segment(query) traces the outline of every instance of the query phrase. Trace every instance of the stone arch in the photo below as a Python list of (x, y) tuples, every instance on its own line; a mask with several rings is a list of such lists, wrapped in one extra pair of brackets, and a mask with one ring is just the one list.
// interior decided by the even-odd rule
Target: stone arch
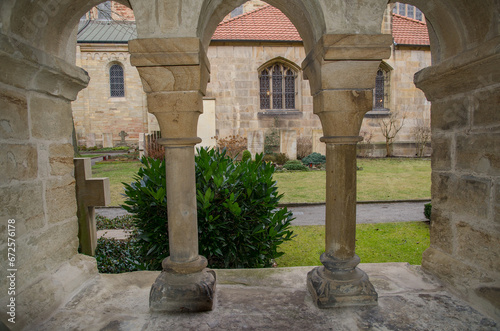
[[(52, 1), (31, 3), (31, 1), (11, 1), (2, 4), (1, 11), (5, 13), (10, 13), (10, 16), (2, 16), (2, 23), (7, 25), (12, 33), (21, 40), (39, 49), (64, 59), (70, 63), (74, 63), (76, 36), (76, 28), (81, 17), (93, 7), (105, 1), (101, 0), (77, 0), (75, 1)], [(131, 7), (130, 3), (126, 0), (116, 0), (117, 2), (129, 7)]]
[(285, 64), (290, 67), (297, 72), (298, 72), (302, 69), (297, 64), (292, 61), (280, 56), (279, 56), (267, 61), (260, 66), (258, 67), (257, 71), (259, 71), (259, 72), (268, 67), (271, 66), (276, 63), (281, 63)]
[[(455, 1), (451, 0), (437, 1), (413, 0), (402, 1), (403, 2), (416, 6), (423, 12), (426, 17), (430, 40), (433, 63), (436, 64), (451, 57), (456, 54), (475, 47), (484, 42), (496, 36), (495, 31), (498, 32), (499, 26), (498, 16), (500, 7), (497, 0), (473, 1)], [(390, 0), (392, 4), (396, 0)]]
[[(318, 41), (326, 30), (325, 20), (318, 0), (307, 1), (293, 0), (284, 1), (278, 0), (268, 0), (266, 2), (282, 11), (296, 27), (304, 42), (306, 53), (310, 51), (315, 43)], [(233, 9), (247, 1), (245, 0), (217, 0), (219, 1), (204, 0), (200, 12), (205, 14), (200, 16), (197, 28), (197, 33), (203, 44), (206, 49), (217, 26), (227, 14), (229, 14)]]

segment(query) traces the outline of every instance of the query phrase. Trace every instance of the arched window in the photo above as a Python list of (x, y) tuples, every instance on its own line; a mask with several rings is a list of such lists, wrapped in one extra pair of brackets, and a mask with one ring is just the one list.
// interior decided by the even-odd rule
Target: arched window
[(281, 110), (286, 109), (295, 109), (296, 105), (295, 101), (296, 93), (296, 85), (295, 81), (297, 76), (293, 70), (285, 65), (280, 63), (275, 63), (261, 71), (259, 79), (260, 83), (260, 109), (267, 109)]
[(389, 110), (389, 106), (390, 78), (389, 76), (390, 72), (383, 69), (384, 68), (379, 68), (376, 75), (374, 94), (374, 99), (373, 110)]
[(110, 96), (113, 97), (124, 97), (125, 95), (124, 82), (124, 73), (123, 68), (120, 64), (115, 64), (110, 67), (109, 71), (110, 83)]

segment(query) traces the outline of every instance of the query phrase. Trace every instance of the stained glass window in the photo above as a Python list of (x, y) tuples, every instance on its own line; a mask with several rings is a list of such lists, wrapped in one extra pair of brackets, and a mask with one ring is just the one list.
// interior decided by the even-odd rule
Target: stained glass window
[(274, 64), (266, 69), (262, 70), (259, 77), (260, 85), (260, 109), (273, 109), (277, 110), (282, 109), (295, 109), (296, 105), (295, 99), (296, 91), (296, 75), (293, 70), (281, 64)]
[(125, 96), (124, 89), (124, 74), (123, 69), (120, 65), (116, 64), (115, 64), (110, 67), (110, 96), (113, 97), (123, 97)]

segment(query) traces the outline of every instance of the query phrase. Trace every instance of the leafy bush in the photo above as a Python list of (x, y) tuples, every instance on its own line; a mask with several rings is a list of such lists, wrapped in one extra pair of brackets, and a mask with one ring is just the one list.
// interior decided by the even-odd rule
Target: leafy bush
[(297, 160), (289, 160), (291, 161), (287, 161), (283, 166), (284, 169), (291, 170), (306, 170), (307, 168), (307, 167), (303, 165), (301, 161)]
[(138, 248), (130, 240), (120, 240), (102, 237), (98, 239), (95, 256), (97, 263), (98, 269), (100, 273), (119, 273), (135, 271), (144, 269), (144, 266), (139, 262), (140, 256)]
[(246, 162), (247, 160), (251, 160), (252, 157), (250, 151), (246, 150), (244, 150), (242, 154), (242, 162)]
[(282, 165), (286, 163), (289, 159), (287, 155), (283, 153), (279, 153), (277, 154), (276, 155), (276, 163), (280, 165)]
[(268, 162), (276, 163), (277, 161), (277, 159), (276, 154), (272, 153), (273, 154), (265, 154), (263, 158), (263, 161)]
[(429, 221), (431, 220), (432, 204), (430, 203), (428, 203), (424, 205), (424, 215)]
[[(277, 205), (282, 196), (277, 193), (276, 182), (272, 179), (274, 167), (264, 162), (262, 154), (256, 156), (254, 161), (235, 162), (223, 151), (200, 149), (196, 158), (196, 182), (200, 255), (206, 256), (210, 267), (221, 268), (237, 268), (270, 267), (274, 259), (282, 255), (277, 249), (280, 244), (292, 238), (292, 233), (289, 229), (293, 214), (285, 208), (278, 210)], [(124, 185), (127, 198), (123, 207), (136, 216), (136, 224), (137, 230), (136, 241), (140, 248), (140, 254), (146, 259), (149, 269), (160, 269), (162, 260), (169, 255), (167, 223), (167, 210), (165, 188), (165, 169), (164, 162), (143, 158), (143, 166), (131, 185)]]
[(301, 160), (304, 165), (314, 164), (312, 165), (317, 165), (326, 163), (326, 156), (316, 152), (310, 154)]

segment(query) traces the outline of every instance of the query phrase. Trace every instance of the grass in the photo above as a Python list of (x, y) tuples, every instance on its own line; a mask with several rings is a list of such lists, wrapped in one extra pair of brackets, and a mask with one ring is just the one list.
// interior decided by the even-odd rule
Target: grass
[(124, 190), (122, 182), (131, 183), (133, 177), (137, 172), (141, 165), (141, 162), (104, 162), (100, 163), (96, 163), (92, 168), (92, 172), (93, 178), (104, 177), (109, 177), (110, 180), (111, 206), (117, 206), (123, 203), (124, 199), (122, 195)]
[[(356, 238), (356, 254), (361, 258), (361, 262), (366, 263), (401, 262), (408, 262), (415, 265), (420, 265), (422, 260), (422, 253), (428, 248), (430, 243), (429, 228), (428, 224), (424, 222), (406, 222), (400, 223), (358, 224)], [(320, 260), (320, 255), (324, 252), (325, 242), (325, 226), (294, 226), (292, 228), (296, 236), (292, 241), (286, 242), (281, 245), (279, 250), (286, 254), (275, 260), (279, 267), (308, 266), (321, 265)]]
[[(408, 159), (392, 158), (390, 159), (358, 159), (358, 165), (362, 170), (357, 171), (357, 201), (380, 200), (430, 199), (431, 177), (431, 170), (430, 159)], [(311, 171), (307, 172), (285, 172), (277, 173), (273, 176), (277, 181), (280, 192), (285, 194), (281, 202), (286, 203), (315, 202), (324, 202), (326, 193), (326, 173), (322, 171)]]
[[(430, 159), (408, 159), (392, 158), (390, 159), (358, 159), (358, 166), (363, 169), (357, 172), (357, 201), (378, 200), (430, 199), (431, 175)], [(325, 171), (308, 171), (304, 172), (286, 172), (276, 173), (274, 177), (278, 184), (279, 192), (285, 194), (281, 202), (286, 203), (319, 202), (325, 202)], [(93, 177), (109, 177), (111, 189), (111, 206), (119, 206), (123, 201), (123, 189), (122, 182), (130, 183), (141, 164), (137, 162), (107, 162), (99, 163), (93, 166)]]

